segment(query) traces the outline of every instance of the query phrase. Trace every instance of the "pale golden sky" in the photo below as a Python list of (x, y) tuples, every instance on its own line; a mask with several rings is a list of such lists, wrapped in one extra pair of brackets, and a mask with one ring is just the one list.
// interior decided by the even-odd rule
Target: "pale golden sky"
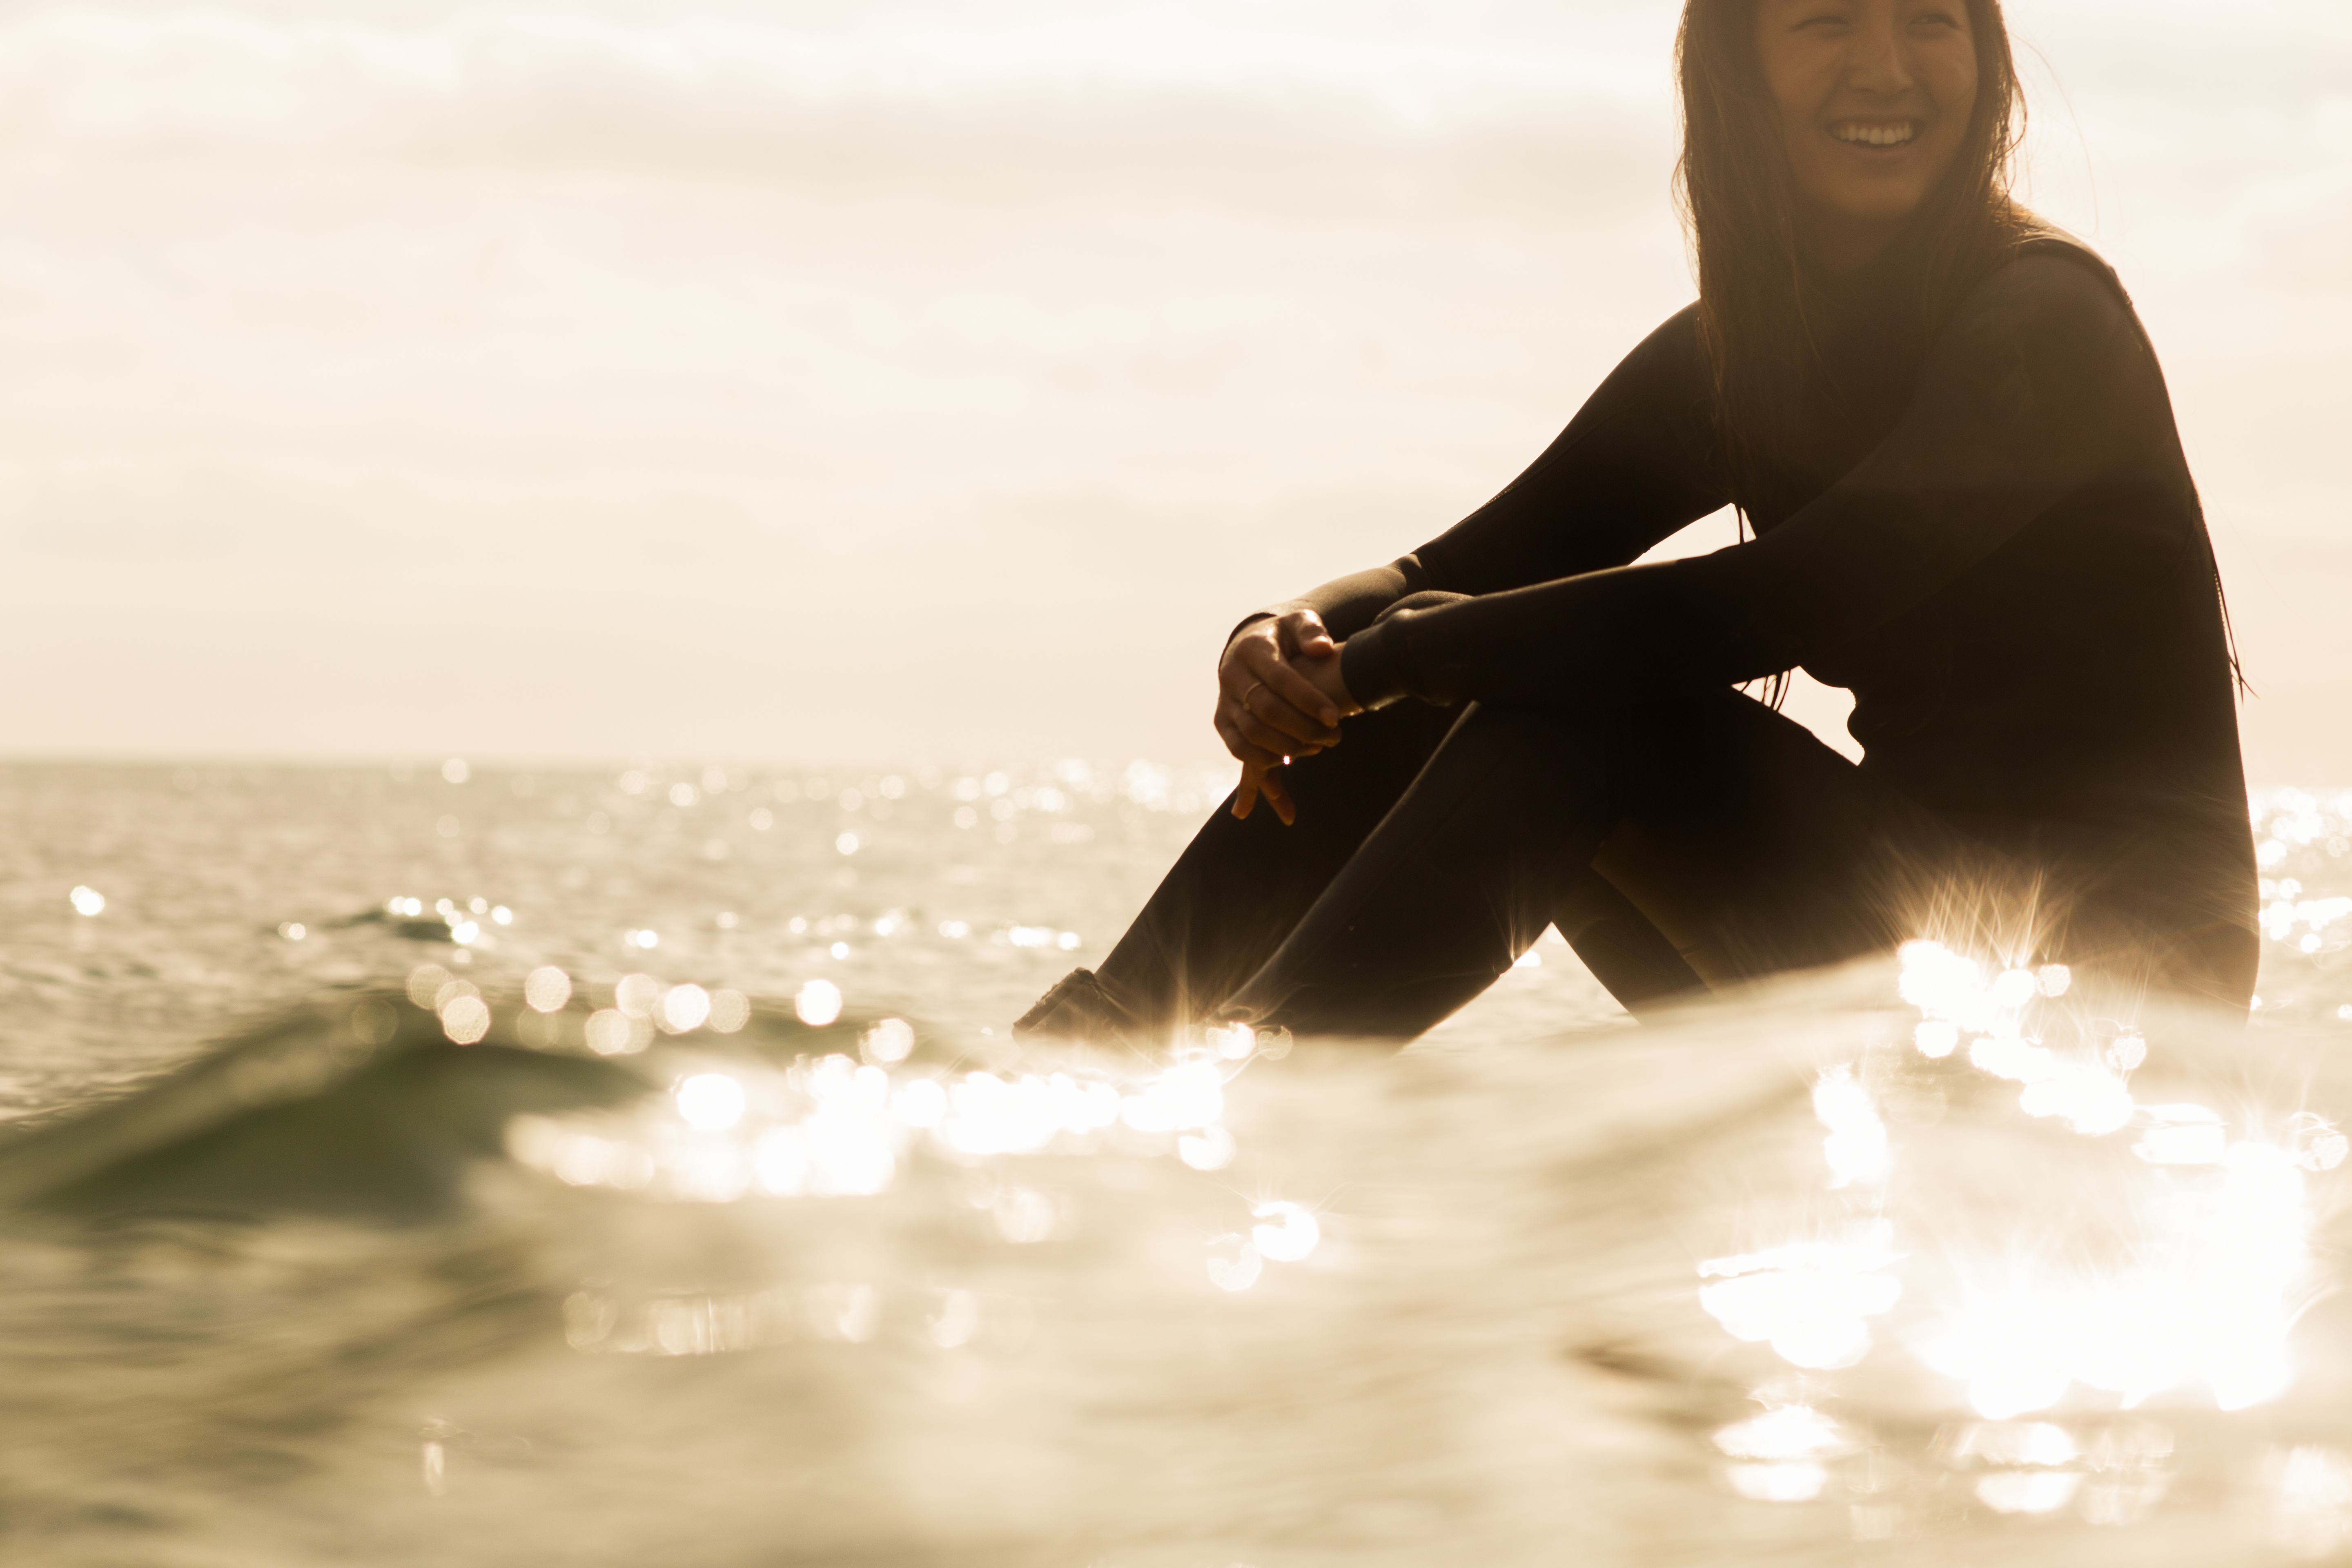
[[(11, 585), (3, 751), (21, 755), (803, 759), (1208, 753), (1209, 667), (1223, 630), (1253, 604), (1412, 547), (1508, 481), (1626, 348), (1692, 293), (1667, 195), (1674, 136), (1667, 0), (1406, 5), (1370, 0), (434, 5), (304, 3), (0, 6), (0, 501)], [(2034, 95), (2032, 199), (2116, 261), (2156, 338), (2213, 521), (2259, 700), (2245, 718), (2257, 779), (2352, 783), (2351, 507), (2343, 473), (2352, 316), (2352, 10), (2337, 0), (2019, 0), (2010, 7)]]

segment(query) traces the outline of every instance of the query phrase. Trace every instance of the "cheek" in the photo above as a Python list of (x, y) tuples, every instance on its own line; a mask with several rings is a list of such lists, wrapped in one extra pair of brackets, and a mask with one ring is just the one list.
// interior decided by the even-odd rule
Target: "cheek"
[(1768, 85), (1775, 101), (1783, 132), (1791, 149), (1811, 147), (1815, 140), (1816, 118), (1821, 107), (1835, 90), (1838, 77), (1833, 63), (1801, 60), (1779, 62), (1779, 68), (1768, 74)]
[(1939, 109), (1948, 115), (1965, 122), (1977, 93), (1978, 74), (1973, 48), (1963, 45), (1961, 50), (1937, 60), (1929, 74), (1928, 89)]

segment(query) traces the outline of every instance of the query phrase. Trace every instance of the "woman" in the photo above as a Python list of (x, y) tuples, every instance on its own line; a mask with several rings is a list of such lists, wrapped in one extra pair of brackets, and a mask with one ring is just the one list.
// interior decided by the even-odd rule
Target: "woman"
[[(1215, 728), (1243, 768), (1230, 808), (1203, 828), (1101, 968), (1066, 978), (1018, 1027), (1099, 1038), (1235, 1017), (1306, 1031), (1412, 1037), (1483, 990), (1553, 921), (1599, 978), (1637, 1015), (1685, 994), (1882, 950), (1921, 933), (2243, 1009), (2256, 968), (2255, 876), (2235, 717), (2235, 668), (2212, 553), (2153, 351), (2111, 270), (2009, 201), (2006, 176), (2021, 109), (1998, 0), (1687, 0), (1678, 49), (1685, 135), (1681, 174), (1701, 297), (1634, 348), (1537, 462), (1486, 506), (1428, 545), (1246, 619), (1222, 656)], [(1797, 667), (1854, 693), (1855, 766), (1741, 688)], [(1694, 560), (1629, 566), (1653, 544), (1728, 502), (1755, 537)]]

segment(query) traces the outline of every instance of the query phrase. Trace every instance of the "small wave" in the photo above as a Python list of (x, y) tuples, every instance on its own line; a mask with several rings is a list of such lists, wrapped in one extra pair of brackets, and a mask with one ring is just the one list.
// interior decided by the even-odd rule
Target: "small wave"
[(2081, 1062), (2047, 1044), (2077, 991), (1925, 953), (1907, 976), (1869, 965), (1694, 1006), (1664, 1025), (1388, 1052), (1215, 1036), (1156, 1064), (1026, 1048), (977, 1064), (915, 1024), (835, 1014), (834, 995), (727, 1005), (684, 987), (550, 1011), (420, 971), (412, 988), (324, 995), (217, 1047), (191, 1068), (0, 1147), (0, 1196), (68, 1218), (0, 1236), (0, 1378), (44, 1438), (0, 1436), (7, 1473), (43, 1477), (32, 1527), (46, 1561), (905, 1563), (1634, 1563), (1843, 1561), (1859, 1549), (2038, 1562), (2192, 1565), (2352, 1537), (2343, 1306), (2329, 1300), (2348, 1164), (2329, 1115), (2352, 1100), (2328, 1037), (2151, 1017)]
[[(478, 1162), (506, 1158), (508, 1129), (515, 1118), (620, 1106), (664, 1088), (659, 1058), (597, 1055), (583, 1042), (594, 1015), (582, 1007), (541, 1014), (518, 996), (485, 1000), (481, 1033), (469, 1044), (457, 1044), (443, 1014), (388, 987), (327, 995), (296, 1005), (213, 1047), (182, 1068), (100, 1103), (68, 1113), (0, 1141), (0, 1205), (96, 1215), (249, 1217), (294, 1213), (409, 1222), (448, 1215), (462, 1203), (467, 1173)], [(787, 1004), (747, 1009), (751, 1027), (723, 1045), (731, 1051), (772, 1056), (854, 1043), (869, 1020), (851, 1016), (812, 1028)]]

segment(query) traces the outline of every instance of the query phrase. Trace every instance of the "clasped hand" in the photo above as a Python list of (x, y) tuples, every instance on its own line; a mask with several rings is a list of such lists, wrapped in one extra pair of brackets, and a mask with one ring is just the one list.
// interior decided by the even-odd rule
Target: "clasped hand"
[(1340, 650), (1314, 610), (1296, 610), (1247, 625), (1230, 640), (1220, 660), (1214, 728), (1228, 750), (1243, 765), (1232, 808), (1236, 818), (1247, 818), (1261, 795), (1286, 826), (1295, 821), (1296, 806), (1280, 784), (1277, 769), (1295, 757), (1312, 755), (1340, 742), (1339, 720), (1361, 710), (1349, 696), (1340, 677)]

